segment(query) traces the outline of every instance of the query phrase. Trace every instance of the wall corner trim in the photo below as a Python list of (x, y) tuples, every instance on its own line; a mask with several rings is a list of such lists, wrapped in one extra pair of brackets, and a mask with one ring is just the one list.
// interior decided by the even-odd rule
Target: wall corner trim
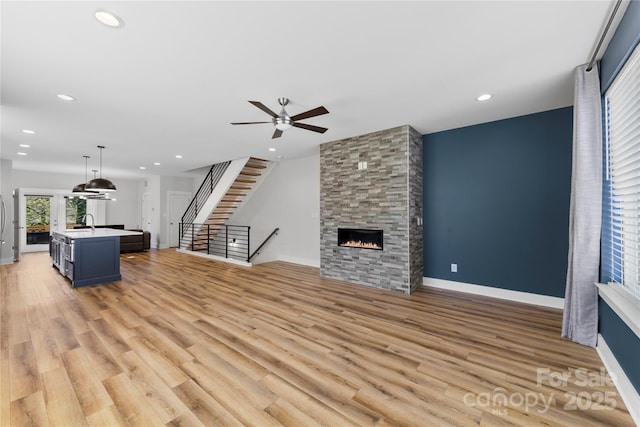
[(601, 334), (598, 335), (596, 350), (605, 367), (606, 368), (630, 414), (636, 424), (640, 426), (640, 396), (628, 378)]
[(541, 306), (560, 309), (564, 309), (564, 298), (555, 297), (525, 292), (511, 290), (481, 285), (471, 284), (427, 277), (423, 277), (423, 286), (427, 286), (436, 288), (445, 289), (507, 300)]

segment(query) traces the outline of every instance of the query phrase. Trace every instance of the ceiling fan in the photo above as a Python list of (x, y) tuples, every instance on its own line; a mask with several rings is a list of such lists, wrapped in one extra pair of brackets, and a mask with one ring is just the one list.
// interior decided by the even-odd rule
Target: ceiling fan
[(285, 107), (289, 102), (288, 98), (282, 97), (277, 100), (282, 107), (280, 114), (277, 114), (260, 102), (258, 101), (248, 101), (253, 105), (270, 115), (272, 119), (271, 121), (253, 122), (244, 122), (230, 123), (233, 125), (241, 125), (267, 123), (273, 123), (275, 130), (272, 139), (281, 137), (283, 131), (295, 127), (321, 133), (327, 132), (327, 128), (297, 122), (301, 120), (330, 113), (324, 106), (321, 106), (305, 112), (291, 116), (286, 112)]

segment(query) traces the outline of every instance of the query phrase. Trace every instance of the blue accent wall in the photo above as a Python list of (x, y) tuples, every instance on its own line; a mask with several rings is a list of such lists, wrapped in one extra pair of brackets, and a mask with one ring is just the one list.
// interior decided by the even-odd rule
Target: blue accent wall
[[(568, 231), (572, 153), (573, 108), (565, 108), (425, 135), (423, 141), (424, 277), (430, 277), (564, 298), (568, 250)], [(452, 263), (458, 264), (458, 273), (451, 273), (450, 267)]]
[(599, 298), (598, 304), (599, 316), (598, 328), (600, 334), (604, 337), (606, 342), (635, 389), (640, 393), (640, 364), (638, 360), (638, 355), (640, 355), (640, 341), (635, 334), (620, 318), (609, 306), (605, 301)]
[(600, 62), (601, 89), (603, 94), (607, 90), (618, 73), (636, 46), (640, 41), (640, 1), (636, 0), (632, 0), (629, 4), (624, 15), (613, 36)]

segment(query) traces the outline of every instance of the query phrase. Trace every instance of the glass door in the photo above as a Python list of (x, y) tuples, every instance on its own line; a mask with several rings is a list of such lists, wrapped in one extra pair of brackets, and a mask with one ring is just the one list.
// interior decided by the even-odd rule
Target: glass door
[(49, 251), (49, 239), (52, 232), (73, 228), (81, 224), (87, 211), (87, 203), (85, 199), (74, 198), (60, 194), (26, 194), (20, 197), (20, 252)]
[(22, 249), (23, 252), (31, 252), (48, 250), (50, 232), (57, 228), (57, 210), (55, 206), (53, 195), (24, 195), (25, 217), (25, 221), (21, 240), (23, 240)]

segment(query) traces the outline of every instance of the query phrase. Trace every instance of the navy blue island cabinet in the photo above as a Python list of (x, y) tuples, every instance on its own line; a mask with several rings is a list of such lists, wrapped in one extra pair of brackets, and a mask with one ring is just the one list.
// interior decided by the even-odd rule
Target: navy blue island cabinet
[(138, 234), (142, 233), (127, 230), (105, 229), (83, 229), (51, 233), (50, 252), (53, 266), (69, 279), (73, 288), (121, 280), (120, 265), (120, 236)]

